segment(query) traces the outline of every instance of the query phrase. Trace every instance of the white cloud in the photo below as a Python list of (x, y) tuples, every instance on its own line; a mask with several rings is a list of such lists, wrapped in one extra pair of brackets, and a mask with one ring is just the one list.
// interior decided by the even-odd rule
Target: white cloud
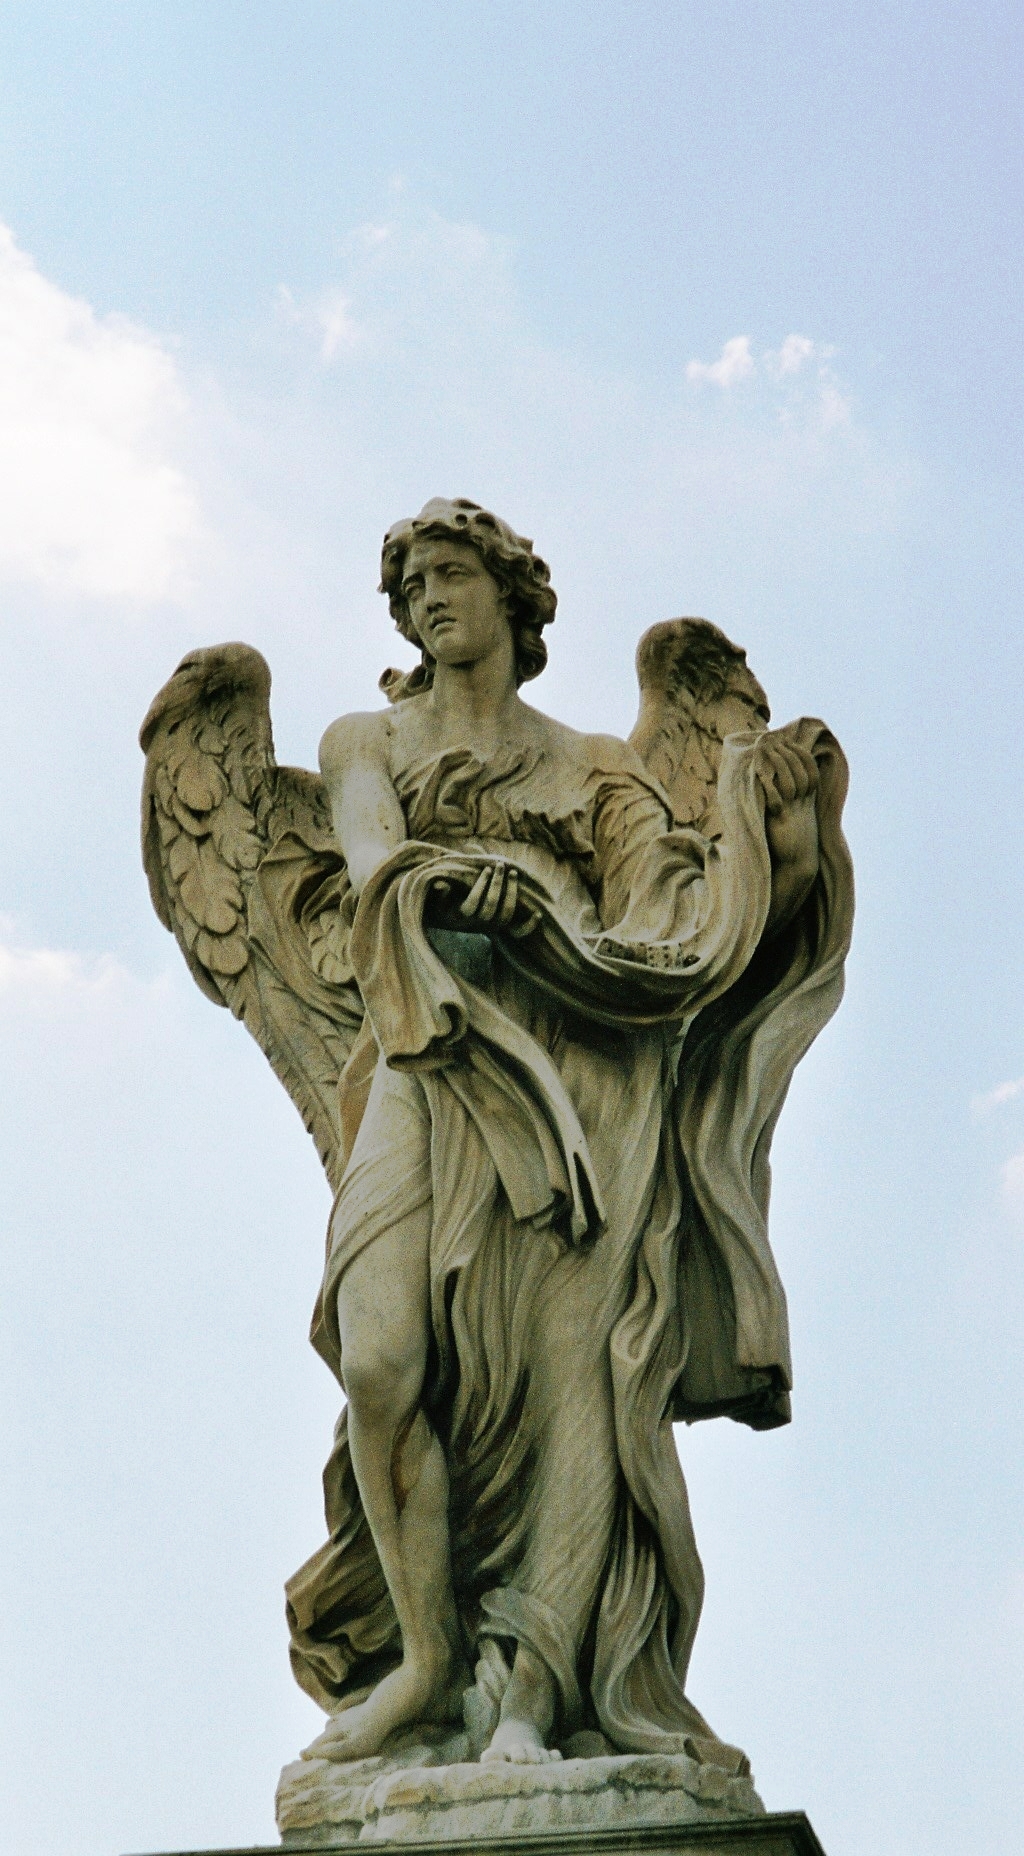
[(98, 976), (87, 974), (80, 956), (62, 950), (0, 946), (0, 995), (18, 993), (23, 999), (27, 993), (45, 994), (66, 993), (84, 985), (94, 990)]
[[(669, 610), (685, 585), (716, 583), (739, 608), (751, 599), (754, 574), (809, 574), (817, 564), (862, 555), (866, 536), (891, 532), (913, 489), (912, 465), (864, 427), (857, 414), (825, 426), (818, 373), (829, 351), (818, 344), (797, 370), (775, 379), (756, 335), (733, 337), (724, 358), (753, 373), (729, 393), (685, 380), (685, 355), (672, 380), (656, 382), (545, 338), (519, 299), (514, 249), (476, 224), (452, 223), (415, 200), (389, 198), (376, 223), (353, 228), (342, 244), (340, 264), (314, 288), (279, 298), (276, 315), (289, 378), (306, 382), (282, 424), (283, 393), (273, 406), (280, 441), (268, 455), (275, 489), (264, 479), (261, 509), (241, 513), (245, 584), (230, 588), (234, 608), (265, 611), (269, 625), (294, 606), (296, 559), (329, 563), (330, 601), (348, 611), (347, 662), (371, 696), (388, 646), (372, 593), (372, 568), (382, 523), (419, 507), (430, 494), (466, 494), (502, 512), (552, 558), (567, 631), (574, 609), (602, 630), (597, 644), (588, 637), (586, 671), (569, 675), (556, 648), (547, 687), (579, 726), (605, 663), (619, 663), (621, 612)], [(358, 336), (325, 364), (318, 307), (339, 301)], [(244, 440), (246, 462), (267, 452), (257, 409)], [(627, 588), (619, 586), (625, 560), (644, 563)], [(629, 728), (630, 680), (614, 725)], [(317, 496), (308, 497), (311, 447), (316, 447)], [(334, 507), (345, 519), (324, 529), (322, 510)]]
[(1006, 1160), (1001, 1169), (1001, 1181), (1003, 1201), (1006, 1209), (1013, 1217), (1024, 1220), (1024, 1152), (1019, 1152)]
[(315, 340), (323, 362), (356, 348), (369, 363), (395, 359), (425, 344), (438, 353), (449, 379), (455, 380), (467, 351), (497, 363), (496, 341), (506, 354), (518, 342), (528, 338), (514, 311), (514, 290), (507, 247), (474, 224), (448, 221), (435, 212), (404, 208), (386, 223), (367, 223), (354, 228), (345, 241), (345, 277), (339, 283), (299, 300), (286, 285), (278, 290), (278, 316)]
[(780, 374), (798, 373), (804, 363), (814, 352), (814, 343), (808, 338), (792, 332), (785, 340), (779, 353), (778, 361)]
[[(339, 288), (326, 290), (307, 304), (299, 304), (288, 287), (280, 285), (277, 298), (278, 310), (284, 320), (314, 336), (318, 343), (321, 359), (329, 363), (340, 350), (353, 348), (360, 339), (360, 330), (351, 313), (351, 302), (347, 293)], [(387, 237), (386, 228), (366, 228), (380, 238)]]
[(694, 383), (712, 382), (724, 389), (728, 389), (754, 374), (756, 365), (750, 350), (750, 338), (746, 336), (736, 336), (726, 341), (718, 361), (711, 364), (692, 359), (686, 366), (686, 379)]
[[(569, 400), (589, 401), (583, 420), (590, 436), (599, 417), (600, 399), (617, 422), (635, 393), (626, 378), (598, 380), (575, 356), (551, 352), (537, 339), (517, 303), (512, 249), (474, 224), (456, 222), (396, 199), (389, 220), (358, 225), (345, 239), (343, 275), (319, 292), (298, 299), (286, 285), (278, 290), (278, 317), (314, 342), (322, 363), (358, 354), (361, 375), (371, 381), (377, 420), (381, 393), (403, 380), (403, 392), (425, 408), (442, 394), (447, 421), (479, 422), (482, 398), (489, 399), (507, 435), (512, 400), (533, 402), (546, 394), (540, 416), (568, 431)], [(717, 361), (690, 360), (684, 371), (689, 387), (754, 388), (742, 396), (745, 414), (756, 423), (783, 425), (812, 443), (852, 425), (853, 409), (831, 364), (836, 349), (793, 330), (776, 349), (755, 350), (748, 334), (728, 338)], [(360, 384), (355, 371), (345, 370), (346, 412), (350, 414)], [(691, 394), (687, 423), (700, 422), (699, 400)], [(407, 396), (401, 422), (407, 426), (410, 401)], [(740, 441), (734, 429), (731, 438), (734, 452)], [(468, 413), (467, 396), (477, 403)]]
[(149, 601), (171, 592), (182, 564), (183, 548), (198, 528), (196, 499), (187, 478), (169, 461), (167, 439), (184, 406), (172, 358), (152, 335), (117, 316), (98, 317), (88, 303), (65, 293), (42, 275), (6, 226), (0, 225), (0, 578), (34, 583), (54, 592)]
[(1024, 1095), (1024, 1078), (1005, 1081), (973, 1099), (972, 1106), (975, 1115), (983, 1115)]
[(829, 378), (824, 378), (820, 387), (819, 406), (822, 426), (827, 431), (848, 423), (852, 414), (852, 408), (849, 399), (843, 395), (834, 381)]
[(21, 940), (11, 919), (0, 916), (0, 1011), (18, 1010), (49, 1015), (108, 1008), (121, 1009), (126, 1003), (145, 994), (166, 992), (167, 982), (165, 976), (149, 984), (137, 979), (111, 955), (86, 955), (70, 950), (30, 945)]
[[(693, 385), (715, 384), (725, 391), (740, 383), (767, 377), (777, 390), (787, 392), (778, 409), (778, 418), (788, 423), (797, 411), (809, 413), (821, 431), (828, 433), (851, 422), (852, 406), (829, 363), (836, 351), (833, 347), (817, 343), (807, 336), (792, 331), (777, 350), (765, 350), (757, 358), (751, 351), (751, 338), (736, 335), (725, 342), (720, 358), (713, 364), (691, 359), (686, 368), (686, 380)], [(806, 389), (797, 378), (806, 372), (813, 375), (813, 385)]]
[(790, 332), (777, 350), (765, 350), (761, 358), (765, 370), (775, 381), (799, 375), (811, 361), (817, 363), (816, 376), (820, 380), (833, 378), (829, 364), (838, 352), (835, 346), (817, 342), (802, 334)]

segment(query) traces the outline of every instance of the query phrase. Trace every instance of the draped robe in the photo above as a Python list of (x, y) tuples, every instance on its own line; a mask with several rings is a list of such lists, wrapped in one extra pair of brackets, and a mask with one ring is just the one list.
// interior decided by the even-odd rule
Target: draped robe
[[(669, 1751), (708, 1728), (684, 1692), (703, 1579), (671, 1424), (724, 1413), (759, 1429), (787, 1422), (791, 1376), (785, 1297), (768, 1241), (769, 1141), (795, 1065), (838, 1003), (852, 913), (850, 865), (839, 826), (846, 763), (828, 731), (818, 734), (820, 872), (812, 894), (783, 932), (766, 937), (772, 875), (752, 736), (730, 736), (723, 753), (716, 838), (674, 827), (667, 798), (627, 745), (550, 724), (545, 746), (508, 747), (485, 762), (459, 748), (392, 769), (409, 836), (366, 883), (354, 920), (350, 953), (368, 1018), (342, 1080), (342, 1119), (353, 1144), (332, 1217), (312, 1342), (341, 1380), (336, 1291), (345, 1267), (382, 1232), (417, 1209), (430, 1219), (430, 1351), (422, 1403), (446, 1451), (455, 1601), (479, 1684), (501, 1683), (519, 1641), (544, 1659), (557, 1689), (556, 1741), (591, 1727), (622, 1751)], [(400, 1633), (352, 1472), (343, 1410), (324, 1480), (329, 1540), (288, 1584), (293, 1667), (301, 1686), (329, 1711), (372, 1686), (401, 1656)], [(496, 854), (517, 865), (521, 896), (541, 918), (527, 938), (457, 934), (431, 926), (428, 896), (437, 877), (465, 875)]]

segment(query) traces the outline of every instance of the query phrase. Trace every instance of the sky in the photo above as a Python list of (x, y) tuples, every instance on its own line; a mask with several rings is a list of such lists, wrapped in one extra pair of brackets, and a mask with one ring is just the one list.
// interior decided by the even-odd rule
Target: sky
[(336, 1413), (336, 1386), (306, 1342), (329, 1203), (312, 1144), (255, 1045), (199, 994), (150, 907), (138, 853), (139, 721), (186, 649), (240, 637), (268, 656), (278, 758), (312, 767), (322, 729), (341, 711), (378, 705), (377, 675), (411, 659), (376, 591), (381, 533), (432, 495), (471, 495), (537, 541), (560, 597), (547, 668), (531, 699), (575, 727), (627, 734), (635, 714), (634, 645), (654, 620), (703, 613), (745, 646), (780, 720), (823, 714), (847, 749), (859, 912), (845, 1004), (799, 1071), (774, 1146), (773, 1238), (790, 1299), (796, 1378), (792, 1427), (760, 1436), (723, 1421), (678, 1433), (709, 1588), (689, 1690), (722, 1737), (745, 1746), (769, 1809), (806, 1809), (829, 1856), (1002, 1856), (1017, 1841), (1024, 1713), (1024, 1520), (1019, 1436), (1024, 1318), (1024, 853), (1022, 830), (1021, 12), (1007, 3), (664, 0), (504, 0), (14, 4), (0, 12), (0, 1035), (0, 1568), (0, 1824), (11, 1856), (97, 1856), (273, 1843), (273, 1786), (322, 1719), (289, 1674), (282, 1582), (322, 1540), (319, 1479)]

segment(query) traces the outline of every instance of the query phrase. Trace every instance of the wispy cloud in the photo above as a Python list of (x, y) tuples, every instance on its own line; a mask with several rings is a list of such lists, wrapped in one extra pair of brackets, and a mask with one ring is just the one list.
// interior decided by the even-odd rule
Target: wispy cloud
[(184, 406), (173, 359), (154, 336), (117, 316), (98, 317), (87, 302), (69, 295), (42, 275), (6, 226), (0, 225), (0, 577), (59, 592), (146, 601), (162, 598), (173, 589), (185, 546), (198, 529), (197, 502), (191, 484), (170, 459), (167, 440)]
[(822, 427), (827, 431), (849, 423), (852, 415), (852, 408), (848, 397), (843, 394), (835, 382), (827, 378), (822, 380), (819, 395), (819, 404)]
[[(1015, 1221), (1024, 1222), (1024, 1151), (1018, 1151), (1003, 1161), (999, 1168), (1000, 1195), (1004, 1209)], [(1024, 1099), (1024, 1077), (1005, 1080), (989, 1090), (975, 1095), (971, 1102), (972, 1119), (978, 1121), (1011, 1104)]]
[[(345, 241), (345, 281), (298, 299), (287, 284), (278, 287), (278, 317), (313, 339), (324, 363), (358, 348), (368, 360), (395, 353), (418, 339), (443, 337), (445, 364), (456, 375), (461, 352), (476, 345), (484, 326), (504, 329), (507, 338), (515, 323), (508, 248), (472, 223), (449, 221), (430, 209), (420, 212), (403, 201), (394, 217), (383, 222), (369, 222), (354, 228)], [(401, 188), (392, 188), (395, 203), (401, 201)]]
[(750, 350), (750, 338), (746, 336), (736, 336), (726, 341), (719, 359), (711, 364), (692, 359), (686, 366), (686, 379), (693, 383), (712, 383), (726, 390), (751, 377), (756, 372), (756, 365)]
[(106, 1005), (118, 1007), (139, 994), (166, 990), (166, 980), (162, 978), (148, 985), (134, 977), (122, 964), (108, 954), (86, 955), (79, 952), (29, 943), (19, 933), (11, 918), (0, 916), (0, 1011), (18, 1008), (50, 1014)]
[(312, 335), (318, 344), (321, 360), (329, 363), (339, 351), (354, 348), (360, 339), (360, 330), (351, 313), (352, 306), (348, 294), (340, 289), (329, 289), (307, 302), (299, 304), (286, 284), (278, 288), (277, 303), (279, 314), (284, 321)]
[[(783, 422), (791, 421), (800, 409), (810, 407), (821, 430), (826, 433), (851, 422), (852, 405), (830, 363), (836, 352), (833, 346), (815, 342), (807, 336), (794, 332), (786, 336), (778, 349), (768, 349), (755, 357), (749, 336), (735, 336), (726, 341), (718, 361), (708, 363), (695, 359), (688, 362), (685, 372), (687, 382), (693, 387), (716, 386), (726, 394), (740, 385), (762, 379), (781, 397), (776, 411)], [(810, 382), (809, 397), (803, 383)]]
[(1003, 1082), (989, 1090), (974, 1097), (972, 1101), (972, 1110), (976, 1116), (982, 1116), (1024, 1095), (1024, 1077)]
[[(283, 376), (304, 389), (274, 402), (279, 440), (270, 451), (255, 419), (245, 458), (267, 459), (258, 518), (244, 511), (246, 588), (231, 594), (240, 606), (260, 601), (271, 616), (292, 602), (289, 577), (302, 551), (319, 561), (329, 534), (330, 582), (350, 611), (361, 611), (380, 526), (435, 493), (466, 494), (497, 508), (554, 557), (567, 615), (570, 595), (594, 616), (600, 638), (589, 640), (587, 680), (597, 682), (622, 647), (615, 619), (624, 605), (653, 614), (716, 574), (738, 604), (747, 597), (753, 560), (778, 579), (791, 559), (803, 576), (827, 558), (831, 573), (853, 544), (861, 561), (866, 536), (890, 532), (916, 487), (912, 462), (876, 437), (862, 418), (822, 404), (829, 350), (806, 335), (781, 333), (770, 349), (752, 334), (733, 337), (717, 360), (736, 385), (686, 379), (684, 365), (667, 381), (603, 363), (580, 346), (555, 344), (538, 326), (519, 295), (514, 249), (476, 224), (455, 222), (395, 191), (378, 215), (346, 236), (337, 267), (314, 289), (282, 291), (274, 308)], [(376, 681), (380, 643), (352, 621), (350, 663)], [(321, 510), (344, 510), (344, 521), (324, 530)], [(317, 498), (304, 490), (316, 446)], [(625, 560), (636, 563), (628, 590), (618, 582)], [(582, 705), (584, 684), (577, 676), (567, 694)]]
[(1024, 1152), (1019, 1152), (1006, 1160), (1001, 1169), (1001, 1179), (1002, 1195), (1005, 1208), (1014, 1218), (1024, 1221)]
[(809, 337), (796, 333), (791, 333), (785, 339), (778, 351), (767, 351), (764, 357), (764, 363), (769, 372), (780, 378), (796, 375), (817, 355), (831, 354), (833, 350), (822, 350)]

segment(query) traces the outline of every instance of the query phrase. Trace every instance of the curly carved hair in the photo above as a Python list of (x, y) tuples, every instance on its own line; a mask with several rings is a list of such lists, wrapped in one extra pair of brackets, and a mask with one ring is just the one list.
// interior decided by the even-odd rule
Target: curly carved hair
[(473, 547), (509, 603), (509, 618), (514, 637), (517, 683), (539, 676), (548, 659), (541, 629), (553, 620), (557, 603), (547, 564), (534, 553), (532, 541), (515, 533), (505, 522), (467, 499), (432, 498), (416, 517), (400, 521), (387, 530), (382, 547), (380, 591), (388, 595), (391, 615), (401, 635), (421, 649), (421, 665), (407, 675), (390, 669), (381, 678), (381, 687), (392, 701), (429, 687), (433, 679), (434, 663), (413, 626), (401, 585), (406, 554), (415, 540), (449, 538)]

